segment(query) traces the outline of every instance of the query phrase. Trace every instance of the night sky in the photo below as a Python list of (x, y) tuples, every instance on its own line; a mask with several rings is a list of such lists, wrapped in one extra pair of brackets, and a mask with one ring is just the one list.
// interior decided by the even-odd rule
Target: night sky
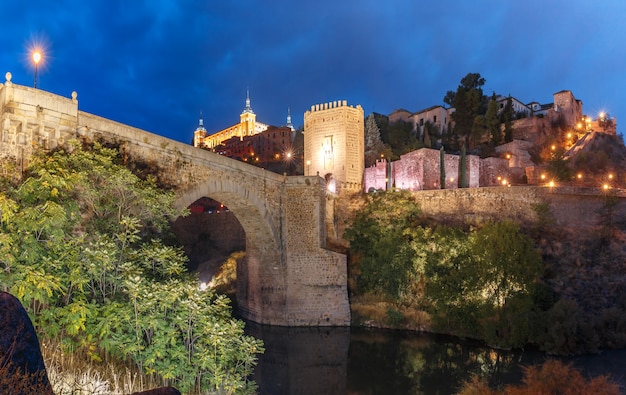
[(455, 90), (464, 75), (474, 71), (486, 79), (484, 93), (510, 94), (524, 102), (552, 103), (552, 93), (567, 89), (583, 102), (583, 112), (594, 117), (602, 110), (617, 118), (619, 134), (626, 110), (626, 2), (622, 0), (523, 0), (388, 0), (270, 0), (115, 0), (97, 1), (75, 0), (2, 0), (0, 28), (0, 82), (9, 70), (16, 84), (33, 86), (34, 68), (30, 55), (32, 48), (42, 46), (44, 59), (38, 70), (37, 87), (69, 98), (72, 91), (78, 91), (79, 109), (190, 144), (201, 110), (206, 128), (211, 133), (238, 122), (249, 89), (252, 107), (259, 121), (278, 126), (285, 124), (289, 107), (296, 127), (303, 125), (303, 113), (314, 104), (340, 100), (362, 105), (366, 114), (373, 112), (388, 114), (399, 107), (415, 112), (441, 103), (446, 91)]

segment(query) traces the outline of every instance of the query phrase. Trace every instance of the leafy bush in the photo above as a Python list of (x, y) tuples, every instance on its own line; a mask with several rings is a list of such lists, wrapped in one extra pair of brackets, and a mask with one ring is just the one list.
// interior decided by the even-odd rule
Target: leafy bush
[(586, 381), (581, 373), (570, 365), (567, 365), (555, 360), (548, 360), (540, 366), (531, 366), (524, 369), (523, 385), (508, 385), (501, 391), (490, 389), (486, 381), (481, 379), (477, 376), (473, 376), (471, 380), (464, 384), (458, 395), (472, 395), (476, 394), (501, 395), (544, 394), (560, 394), (583, 395), (591, 394), (620, 395), (619, 385), (610, 381), (607, 376), (600, 376)]
[(42, 339), (61, 338), (66, 352), (86, 351), (94, 362), (114, 357), (123, 359), (129, 358), (144, 372), (159, 378), (165, 384), (173, 383), (182, 390), (222, 390), (229, 393), (255, 390), (247, 379), (262, 348), (260, 342), (243, 334), (243, 323), (232, 318), (228, 300), (215, 294), (212, 289), (200, 291), (198, 278), (186, 272), (183, 250), (160, 241), (168, 235), (170, 220), (184, 213), (173, 208), (174, 194), (159, 189), (152, 178), (140, 179), (118, 163), (117, 151), (97, 146), (84, 151), (77, 143), (71, 153), (60, 150), (34, 160), (23, 182), (0, 196), (0, 283), (3, 289), (16, 295), (27, 309)]

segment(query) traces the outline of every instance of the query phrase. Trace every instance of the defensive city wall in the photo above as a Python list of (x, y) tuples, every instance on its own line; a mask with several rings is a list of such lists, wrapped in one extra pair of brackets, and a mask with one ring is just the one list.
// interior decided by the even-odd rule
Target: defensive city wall
[[(583, 188), (560, 186), (551, 187), (545, 186), (516, 186), (510, 187), (498, 186), (496, 187), (464, 188), (415, 191), (411, 192), (418, 203), (424, 215), (442, 222), (480, 224), (489, 221), (511, 220), (526, 225), (532, 225), (539, 219), (536, 206), (547, 204), (554, 225), (575, 232), (594, 232), (607, 225), (606, 220), (602, 214), (609, 196), (617, 197), (618, 203), (613, 208), (613, 222), (626, 217), (626, 191), (616, 189), (606, 190), (599, 188)], [(343, 235), (356, 211), (364, 205), (364, 199), (362, 193), (344, 192), (329, 199), (327, 226), (328, 243), (339, 248), (347, 248), (347, 242), (343, 239)]]

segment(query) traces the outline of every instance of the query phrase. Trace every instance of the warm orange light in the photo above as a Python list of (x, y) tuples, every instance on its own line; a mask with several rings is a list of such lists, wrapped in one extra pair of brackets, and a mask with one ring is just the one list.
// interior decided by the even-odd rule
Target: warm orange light
[(572, 136), (572, 134), (570, 133), (569, 134), (568, 132), (567, 137), (569, 140)]
[(613, 179), (613, 174), (609, 174), (608, 177), (609, 179)]
[(577, 176), (578, 179), (582, 179), (582, 173), (578, 173)]
[(511, 154), (507, 154), (506, 157), (508, 159), (512, 158), (511, 157)]
[(502, 185), (507, 185), (507, 180), (505, 179), (502, 180)]
[(553, 151), (557, 148), (556, 147), (555, 145), (552, 145), (551, 148)]
[(604, 190), (608, 190), (609, 189), (609, 185), (608, 184), (604, 184), (603, 187)]
[(554, 181), (550, 181), (549, 184), (550, 187), (554, 187)]
[(545, 174), (542, 174), (541, 177), (542, 181), (543, 180), (546, 178)]
[(42, 55), (40, 51), (36, 50), (33, 54), (32, 57), (35, 64), (38, 65), (38, 64), (41, 60), (42, 59)]

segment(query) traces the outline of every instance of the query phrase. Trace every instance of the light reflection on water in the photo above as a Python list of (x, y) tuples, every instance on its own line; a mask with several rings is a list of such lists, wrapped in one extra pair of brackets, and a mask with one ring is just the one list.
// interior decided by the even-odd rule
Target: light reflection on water
[[(391, 394), (430, 394), (439, 395), (456, 393), (462, 383), (476, 373), (488, 378), (492, 386), (521, 382), (522, 366), (543, 362), (548, 357), (538, 352), (511, 352), (495, 350), (474, 342), (461, 341), (455, 338), (427, 334), (354, 328), (292, 328), (268, 326), (247, 323), (247, 333), (264, 340), (266, 351), (259, 361), (254, 377), (261, 395), (295, 394), (356, 395)], [(626, 350), (604, 352), (600, 355), (565, 359), (581, 369), (586, 377), (610, 373), (613, 379), (624, 385), (626, 367)]]

